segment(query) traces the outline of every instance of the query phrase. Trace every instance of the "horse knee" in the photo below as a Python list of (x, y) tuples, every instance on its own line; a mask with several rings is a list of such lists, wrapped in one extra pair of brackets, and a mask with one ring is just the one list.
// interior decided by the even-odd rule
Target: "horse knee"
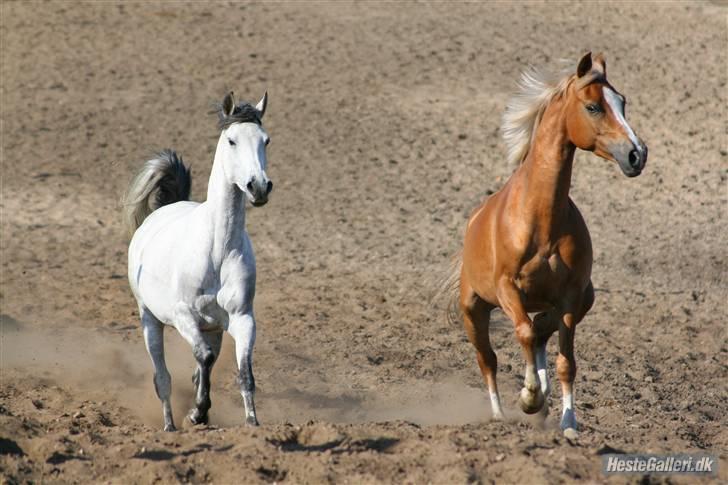
[(216, 358), (215, 354), (209, 346), (205, 344), (196, 346), (193, 350), (193, 354), (195, 358), (199, 365), (203, 367), (208, 368), (212, 366)]
[(516, 325), (516, 334), (517, 338), (522, 346), (526, 348), (532, 348), (536, 337), (536, 333), (534, 330), (534, 326), (529, 322), (521, 322)]

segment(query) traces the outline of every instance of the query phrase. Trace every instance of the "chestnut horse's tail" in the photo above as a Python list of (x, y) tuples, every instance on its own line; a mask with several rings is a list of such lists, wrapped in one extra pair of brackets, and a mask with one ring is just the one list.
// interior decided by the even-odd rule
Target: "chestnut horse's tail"
[(440, 281), (431, 299), (432, 304), (441, 299), (446, 299), (447, 303), (446, 312), (446, 318), (449, 324), (459, 324), (462, 316), (460, 310), (459, 299), (460, 281), (462, 265), (462, 252), (460, 251), (453, 257), (448, 270), (444, 277)]

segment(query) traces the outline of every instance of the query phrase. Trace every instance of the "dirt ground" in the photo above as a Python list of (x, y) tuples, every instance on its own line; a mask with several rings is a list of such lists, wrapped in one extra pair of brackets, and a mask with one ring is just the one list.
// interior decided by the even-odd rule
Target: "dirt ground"
[[(723, 2), (603, 3), (311, 3), (1, 2), (1, 296), (0, 474), (6, 482), (425, 483), (513, 483), (661, 481), (691, 483), (696, 477), (604, 477), (600, 455), (609, 452), (703, 452), (721, 456), (720, 480), (728, 482), (728, 355), (726, 263), (728, 8)], [(628, 97), (628, 120), (651, 149), (647, 169), (638, 179), (626, 179), (616, 166), (585, 153), (577, 154), (571, 193), (589, 225), (594, 243), (596, 304), (577, 332), (576, 404), (582, 432), (576, 442), (565, 441), (558, 430), (559, 390), (546, 423), (525, 416), (515, 407), (524, 364), (511, 327), (500, 313), (492, 335), (499, 359), (499, 382), (509, 421), (489, 422), (490, 409), (473, 351), (461, 328), (446, 324), (443, 303), (428, 304), (429, 293), (460, 246), (468, 212), (510, 175), (498, 122), (520, 72), (530, 64), (549, 67), (563, 57), (575, 63), (586, 50), (606, 52), (610, 82)], [(245, 428), (229, 337), (213, 374), (211, 426), (165, 433), (126, 272), (126, 243), (118, 202), (132, 174), (153, 151), (171, 145), (193, 166), (193, 198), (203, 199), (218, 133), (210, 108), (229, 89), (254, 102), (268, 89), (269, 174), (276, 185), (269, 205), (248, 211), (248, 225), (258, 260), (256, 374), (260, 428)], [(166, 332), (178, 426), (192, 402), (192, 354), (174, 331)], [(557, 345), (549, 346), (552, 365)]]

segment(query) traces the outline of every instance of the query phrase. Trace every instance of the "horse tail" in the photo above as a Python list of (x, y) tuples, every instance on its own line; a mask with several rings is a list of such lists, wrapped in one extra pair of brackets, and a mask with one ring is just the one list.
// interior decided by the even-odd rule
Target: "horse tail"
[(442, 299), (447, 301), (446, 312), (446, 318), (448, 323), (452, 325), (460, 323), (462, 317), (459, 302), (459, 298), (460, 282), (462, 266), (462, 252), (460, 251), (453, 257), (448, 270), (444, 277), (440, 281), (431, 299), (431, 303), (434, 304), (436, 300)]
[(189, 200), (191, 184), (191, 176), (190, 169), (184, 165), (182, 159), (172, 149), (164, 149), (153, 158), (148, 160), (132, 180), (123, 199), (124, 221), (131, 236), (143, 222), (147, 216), (160, 207), (180, 201)]

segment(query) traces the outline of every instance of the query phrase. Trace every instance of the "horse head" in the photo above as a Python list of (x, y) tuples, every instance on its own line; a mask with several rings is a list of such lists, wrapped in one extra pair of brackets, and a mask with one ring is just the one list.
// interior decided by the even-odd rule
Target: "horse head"
[(626, 120), (625, 113), (626, 98), (621, 94), (607, 81), (605, 58), (600, 54), (593, 57), (589, 52), (579, 61), (574, 81), (566, 94), (567, 130), (570, 141), (579, 148), (593, 152), (598, 156), (617, 163), (626, 176), (633, 177), (640, 175), (646, 163), (648, 151), (643, 141), (638, 138)]
[(267, 160), (266, 153), (266, 146), (270, 143), (270, 138), (261, 124), (266, 109), (268, 96), (267, 91), (256, 106), (245, 103), (236, 104), (233, 93), (229, 92), (224, 98), (219, 108), (219, 124), (222, 131), (218, 144), (216, 156), (221, 156), (224, 172), (230, 183), (238, 187), (255, 207), (266, 204), (273, 185), (266, 173)]

